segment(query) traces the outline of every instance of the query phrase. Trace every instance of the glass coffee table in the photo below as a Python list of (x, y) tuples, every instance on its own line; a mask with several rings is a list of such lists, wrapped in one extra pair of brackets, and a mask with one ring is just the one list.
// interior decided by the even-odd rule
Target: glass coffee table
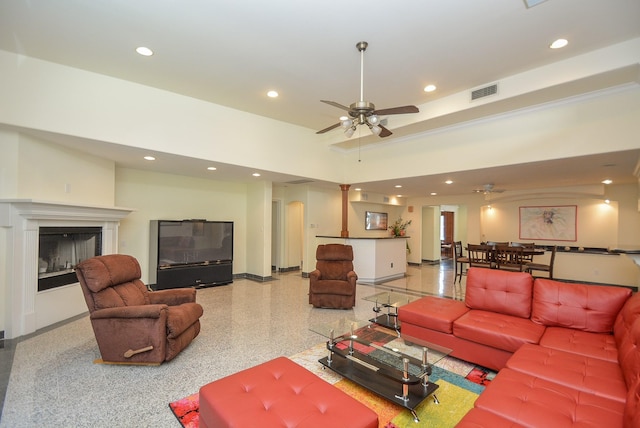
[(425, 342), (416, 345), (420, 358), (413, 357), (393, 348), (374, 343), (371, 331), (376, 327), (368, 321), (341, 319), (331, 323), (313, 326), (311, 330), (328, 338), (326, 343), (327, 355), (318, 361), (325, 367), (384, 398), (393, 402), (411, 411), (415, 421), (419, 421), (415, 408), (427, 397), (432, 396), (435, 403), (439, 403), (435, 392), (440, 386), (429, 381), (433, 365), (449, 354), (451, 349)]
[(396, 331), (399, 336), (400, 330), (400, 324), (398, 320), (398, 308), (413, 301), (417, 300), (422, 297), (391, 291), (387, 291), (364, 297), (363, 300), (375, 303), (374, 304), (373, 308), (374, 316), (370, 321)]

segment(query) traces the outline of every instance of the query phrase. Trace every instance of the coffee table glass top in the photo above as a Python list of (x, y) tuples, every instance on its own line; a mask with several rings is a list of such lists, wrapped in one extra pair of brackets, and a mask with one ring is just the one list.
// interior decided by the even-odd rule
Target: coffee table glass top
[[(379, 335), (384, 333), (377, 332), (380, 327), (368, 320), (357, 320), (342, 318), (335, 321), (311, 326), (310, 330), (327, 338), (335, 344), (340, 342), (347, 343), (352, 339), (363, 346), (374, 348), (385, 353), (367, 353), (368, 356), (373, 357), (383, 363), (397, 367), (395, 359), (400, 361), (404, 358), (410, 359), (410, 364), (419, 367), (423, 366), (423, 348), (426, 348), (426, 364), (433, 365), (451, 353), (452, 350), (433, 343), (411, 338), (408, 344), (404, 339), (397, 339), (384, 345), (380, 345)], [(390, 354), (393, 358), (391, 360), (387, 359)]]
[(452, 350), (426, 342), (416, 342), (408, 343), (394, 334), (390, 334), (389, 329), (368, 321), (359, 321), (344, 318), (327, 324), (312, 326), (311, 330), (328, 338), (326, 344), (327, 356), (317, 360), (324, 366), (331, 369), (346, 378), (411, 411), (415, 421), (420, 422), (415, 409), (427, 396), (433, 396), (434, 402), (439, 403), (435, 393), (439, 385), (429, 381), (433, 365), (449, 354)]
[(341, 318), (332, 322), (313, 325), (310, 328), (311, 331), (319, 334), (327, 338), (336, 338), (340, 336), (352, 334), (360, 328), (369, 326), (371, 322), (367, 320), (356, 320), (345, 318)]
[(386, 291), (367, 296), (362, 299), (364, 300), (376, 303), (378, 306), (387, 307), (398, 307), (409, 303), (419, 299), (419, 296), (414, 296), (402, 293), (390, 291)]

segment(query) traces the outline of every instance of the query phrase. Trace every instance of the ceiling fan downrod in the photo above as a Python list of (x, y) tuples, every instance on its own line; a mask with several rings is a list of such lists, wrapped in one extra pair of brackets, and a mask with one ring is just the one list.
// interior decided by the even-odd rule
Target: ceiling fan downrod
[(360, 53), (361, 58), (360, 77), (360, 103), (364, 105), (364, 53), (369, 44), (365, 41), (361, 41), (356, 44), (356, 46)]

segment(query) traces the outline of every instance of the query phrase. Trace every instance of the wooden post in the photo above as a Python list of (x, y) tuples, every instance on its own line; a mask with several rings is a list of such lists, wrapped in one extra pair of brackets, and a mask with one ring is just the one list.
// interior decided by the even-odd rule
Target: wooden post
[(342, 224), (341, 237), (349, 237), (348, 224), (348, 193), (350, 186), (349, 184), (341, 184), (340, 187), (342, 191)]

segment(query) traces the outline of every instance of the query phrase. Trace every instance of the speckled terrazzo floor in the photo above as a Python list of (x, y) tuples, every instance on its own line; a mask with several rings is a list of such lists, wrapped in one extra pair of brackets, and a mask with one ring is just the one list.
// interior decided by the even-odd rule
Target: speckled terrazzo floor
[[(465, 285), (453, 287), (453, 272), (448, 264), (438, 265), (409, 266), (406, 277), (377, 286), (358, 285), (356, 306), (351, 310), (314, 309), (308, 303), (308, 279), (302, 278), (299, 271), (274, 275), (274, 280), (262, 283), (239, 278), (231, 285), (200, 289), (196, 298), (204, 307), (201, 333), (175, 360), (157, 367), (119, 366), (94, 364), (93, 360), (100, 357), (88, 316), (83, 316), (20, 340), (16, 345), (0, 422), (1, 427), (181, 427), (168, 407), (168, 403), (197, 391), (200, 386), (219, 378), (279, 356), (294, 356), (319, 345), (322, 350), (324, 337), (309, 331), (309, 326), (341, 318), (366, 319), (372, 316), (371, 303), (361, 298), (390, 288), (417, 294), (434, 294), (460, 298)], [(307, 364), (314, 364), (312, 355)]]

